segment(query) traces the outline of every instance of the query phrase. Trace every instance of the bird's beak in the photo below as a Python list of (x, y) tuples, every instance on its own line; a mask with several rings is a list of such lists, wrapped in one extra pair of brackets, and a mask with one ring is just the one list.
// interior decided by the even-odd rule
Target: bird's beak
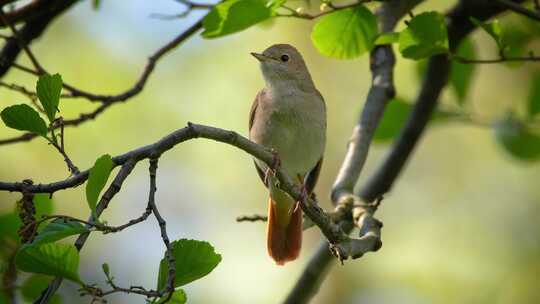
[(255, 58), (261, 62), (267, 61), (272, 59), (272, 58), (263, 54), (259, 53), (251, 52), (250, 54), (255, 57)]

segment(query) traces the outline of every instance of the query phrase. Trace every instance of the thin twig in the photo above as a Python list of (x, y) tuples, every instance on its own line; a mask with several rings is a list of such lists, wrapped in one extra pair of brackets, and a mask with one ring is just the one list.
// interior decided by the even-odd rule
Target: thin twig
[[(79, 118), (64, 121), (64, 126), (77, 126), (87, 121), (94, 119), (100, 114), (104, 112), (107, 108), (116, 103), (125, 101), (135, 96), (141, 92), (145, 86), (148, 79), (158, 61), (166, 54), (172, 50), (199, 30), (202, 26), (202, 18), (200, 20), (167, 44), (156, 51), (153, 55), (149, 57), (148, 61), (140, 77), (132, 87), (122, 93), (114, 95), (103, 95), (95, 94), (80, 90), (66, 83), (63, 84), (64, 89), (70, 92), (69, 95), (62, 95), (63, 98), (74, 98), (81, 97), (93, 101), (102, 103), (94, 112), (80, 114)], [(30, 141), (36, 138), (36, 134), (28, 132), (18, 136), (4, 139), (0, 139), (0, 145), (4, 145)], [(32, 69), (13, 62), (9, 65), (27, 73), (39, 76), (38, 72)], [(31, 94), (32, 93), (24, 89), (25, 93)], [(59, 128), (60, 126), (56, 125), (52, 128)]]
[(61, 118), (58, 122), (59, 126), (61, 130), (60, 137), (60, 142), (59, 144), (56, 136), (54, 132), (54, 128), (51, 129), (51, 134), (52, 139), (48, 141), (64, 158), (64, 160), (67, 166), (69, 171), (74, 175), (76, 175), (80, 173), (79, 169), (78, 168), (73, 162), (67, 154), (64, 148), (64, 136), (63, 121)]
[(282, 17), (292, 17), (310, 20), (312, 20), (334, 12), (340, 10), (351, 8), (358, 6), (364, 3), (370, 2), (375, 0), (360, 0), (356, 2), (351, 4), (339, 6), (334, 5), (330, 6), (331, 10), (326, 10), (315, 14), (311, 14), (300, 12), (296, 10), (285, 5), (280, 6), (291, 13), (289, 14), (278, 14), (275, 16)]
[(533, 56), (511, 57), (501, 57), (493, 59), (471, 59), (467, 58), (457, 55), (454, 54), (449, 57), (454, 60), (455, 60), (460, 63), (467, 64), (490, 64), (506, 62), (524, 62), (529, 61), (536, 62), (540, 61), (540, 57)]
[(216, 4), (202, 3), (196, 3), (186, 0), (176, 0), (176, 2), (180, 3), (185, 6), (184, 10), (180, 13), (171, 15), (172, 14), (160, 14), (156, 13), (149, 15), (153, 18), (157, 18), (161, 19), (168, 20), (176, 19), (185, 17), (194, 10), (199, 9), (206, 9), (204, 10), (212, 9), (215, 5)]
[(35, 69), (41, 74), (45, 73), (45, 71), (34, 55), (31, 51), (26, 41), (23, 40), (14, 26), (7, 19), (3, 11), (3, 7), (0, 7), (0, 18), (4, 24), (8, 24), (7, 25), (10, 29), (12, 31), (13, 35), (19, 44), (19, 47), (24, 50), (24, 51), (27, 55), (32, 63)]
[(168, 302), (171, 298), (174, 291), (174, 286), (176, 270), (176, 264), (169, 238), (168, 237), (166, 227), (166, 222), (160, 214), (157, 207), (155, 202), (156, 184), (156, 174), (158, 162), (158, 158), (151, 158), (149, 171), (150, 177), (150, 184), (149, 205), (159, 225), (162, 239), (164, 244), (166, 248), (166, 256), (168, 267), (166, 285), (165, 283), (164, 289), (159, 291), (161, 293), (166, 294), (166, 298), (159, 303), (164, 303)]
[(264, 215), (259, 215), (255, 214), (257, 215), (245, 216), (238, 216), (236, 219), (237, 222), (254, 222), (261, 221), (266, 222), (268, 219), (268, 217)]
[[(18, 38), (23, 41), (28, 45), (35, 39), (40, 36), (55, 18), (77, 2), (72, 0), (36, 0), (31, 2), (27, 5), (13, 12), (5, 14), (5, 18), (13, 25), (24, 20), (24, 24), (18, 31)], [(21, 51), (20, 42), (15, 38), (9, 38), (4, 44), (0, 53), (0, 77), (4, 76), (13, 65)]]
[(508, 9), (522, 15), (532, 19), (536, 21), (540, 21), (540, 13), (530, 10), (525, 8), (519, 4), (509, 0), (497, 0), (493, 1)]

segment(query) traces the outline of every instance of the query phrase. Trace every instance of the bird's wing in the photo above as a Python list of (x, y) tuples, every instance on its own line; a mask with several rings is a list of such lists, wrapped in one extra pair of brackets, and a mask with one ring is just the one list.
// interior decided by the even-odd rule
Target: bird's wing
[(249, 114), (249, 129), (248, 129), (250, 132), (253, 125), (254, 120), (256, 111), (258, 106), (260, 97), (264, 94), (264, 89), (262, 89), (262, 90), (258, 92), (252, 104)]
[(322, 165), (323, 161), (323, 160), (322, 156), (320, 159), (314, 167), (307, 173), (305, 178), (304, 181), (306, 189), (309, 195), (313, 192), (313, 191), (317, 182)]
[[(249, 115), (249, 130), (250, 132), (254, 122), (255, 116), (261, 95), (265, 94), (264, 93), (264, 89), (257, 94), (252, 104)], [(258, 166), (256, 161), (254, 161), (255, 166), (258, 174), (264, 184), (265, 177), (265, 174), (262, 169)]]

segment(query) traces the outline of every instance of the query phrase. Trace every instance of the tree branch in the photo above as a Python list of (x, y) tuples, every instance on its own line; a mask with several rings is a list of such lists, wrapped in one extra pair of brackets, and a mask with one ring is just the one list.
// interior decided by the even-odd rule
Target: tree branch
[(109, 95), (95, 94), (75, 88), (74, 86), (68, 84), (64, 84), (64, 88), (70, 92), (71, 97), (82, 97), (91, 101), (107, 103), (120, 102), (124, 101), (140, 93), (143, 89), (150, 75), (153, 71), (158, 61), (166, 54), (170, 52), (195, 33), (202, 28), (202, 18), (165, 45), (160, 48), (153, 54), (149, 57), (146, 65), (144, 68), (142, 73), (139, 78), (132, 87), (121, 93), (113, 95)]

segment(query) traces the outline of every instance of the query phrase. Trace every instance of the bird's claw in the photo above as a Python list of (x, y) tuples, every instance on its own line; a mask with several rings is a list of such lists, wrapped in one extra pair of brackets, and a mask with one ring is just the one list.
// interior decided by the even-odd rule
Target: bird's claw
[(271, 167), (274, 171), (274, 173), (278, 170), (281, 165), (281, 161), (278, 152), (274, 149), (272, 147), (271, 151), (272, 155), (272, 163)]

